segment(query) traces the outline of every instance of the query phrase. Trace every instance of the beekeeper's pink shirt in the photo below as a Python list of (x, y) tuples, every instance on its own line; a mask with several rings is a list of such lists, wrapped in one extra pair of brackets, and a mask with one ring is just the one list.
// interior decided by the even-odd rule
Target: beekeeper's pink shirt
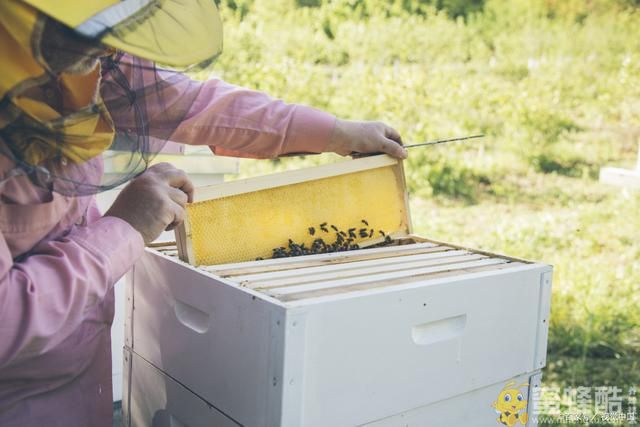
[[(55, 193), (51, 198), (22, 175), (0, 183), (0, 343), (0, 426), (62, 426), (67, 427), (112, 426), (112, 406), (110, 327), (114, 312), (113, 285), (143, 253), (143, 241), (139, 233), (124, 221), (113, 217), (103, 217), (97, 208), (93, 197), (68, 198)], [(240, 156), (271, 157), (292, 152), (323, 152), (335, 123), (334, 116), (305, 106), (289, 105), (260, 93), (242, 89), (214, 79), (202, 84), (192, 82), (174, 93), (177, 98), (190, 91), (201, 89), (191, 110), (171, 139), (177, 142), (211, 145), (215, 153)], [(14, 166), (0, 154), (0, 177)]]

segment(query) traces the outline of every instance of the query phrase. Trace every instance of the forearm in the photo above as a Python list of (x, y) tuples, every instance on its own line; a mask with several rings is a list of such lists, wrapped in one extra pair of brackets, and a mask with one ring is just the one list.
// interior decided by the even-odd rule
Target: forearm
[(216, 154), (248, 157), (271, 158), (284, 154), (301, 152), (318, 153), (325, 151), (336, 121), (334, 116), (310, 107), (286, 103), (259, 92), (237, 87), (220, 80), (212, 79), (202, 84), (192, 108), (171, 138), (175, 141), (194, 144), (209, 145)]
[[(158, 139), (197, 145), (208, 145), (216, 154), (246, 157), (272, 158), (283, 154), (299, 152), (319, 153), (325, 151), (336, 121), (334, 116), (310, 107), (285, 103), (260, 92), (241, 88), (217, 79), (199, 82), (179, 73), (154, 69), (153, 64), (124, 55), (103, 76), (101, 93), (111, 114), (117, 129), (126, 132), (145, 132)], [(122, 79), (128, 82), (129, 89), (136, 97), (122, 96)], [(130, 105), (131, 100), (140, 104), (137, 109)], [(139, 111), (137, 117), (134, 111)]]

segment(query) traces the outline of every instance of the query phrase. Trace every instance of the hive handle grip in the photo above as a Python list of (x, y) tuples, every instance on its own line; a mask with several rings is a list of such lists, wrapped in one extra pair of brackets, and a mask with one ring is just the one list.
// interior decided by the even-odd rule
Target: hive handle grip
[(204, 334), (208, 331), (210, 323), (210, 314), (180, 301), (176, 300), (174, 304), (174, 310), (176, 317), (182, 325), (200, 334)]
[(411, 336), (414, 343), (418, 345), (429, 345), (434, 343), (453, 339), (461, 336), (465, 328), (467, 316), (466, 314), (460, 315), (420, 324), (412, 327)]

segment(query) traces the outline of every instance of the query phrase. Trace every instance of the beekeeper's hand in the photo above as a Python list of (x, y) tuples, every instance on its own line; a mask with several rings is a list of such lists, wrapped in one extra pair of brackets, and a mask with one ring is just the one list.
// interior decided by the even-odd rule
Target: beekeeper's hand
[(328, 145), (326, 151), (334, 152), (342, 155), (352, 155), (374, 153), (385, 153), (397, 158), (404, 159), (407, 157), (407, 152), (402, 146), (402, 140), (400, 134), (393, 128), (381, 122), (362, 122), (342, 120), (338, 119)]
[(113, 204), (105, 215), (120, 218), (127, 222), (140, 233), (146, 243), (150, 243), (158, 237), (163, 230), (170, 230), (183, 221), (187, 202), (192, 202), (194, 187), (184, 171), (178, 169), (167, 163), (160, 163), (150, 167), (147, 171), (130, 182), (120, 193)]

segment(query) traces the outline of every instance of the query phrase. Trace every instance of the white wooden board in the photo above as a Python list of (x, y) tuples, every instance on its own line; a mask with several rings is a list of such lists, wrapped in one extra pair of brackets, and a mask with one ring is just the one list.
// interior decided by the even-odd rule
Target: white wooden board
[(236, 427), (240, 425), (194, 394), (185, 387), (166, 375), (139, 356), (125, 348), (125, 368), (126, 386), (124, 394), (124, 412), (123, 423), (124, 427)]
[[(380, 265), (350, 253), (351, 261), (322, 266), (299, 259), (277, 260), (215, 267), (220, 274), (232, 273), (226, 278), (186, 264), (150, 249), (135, 267), (128, 322), (134, 325), (128, 333), (132, 350), (238, 423), (253, 426), (352, 426), (380, 420), (495, 384), (539, 369), (546, 349), (548, 305), (550, 282), (550, 266), (523, 263), (474, 251), (450, 248), (443, 249), (433, 244), (419, 248), (436, 252), (417, 253), (404, 246), (407, 261), (402, 256), (384, 257), (388, 252), (380, 250)], [(253, 277), (272, 286), (264, 290), (242, 287), (238, 280)], [(277, 279), (295, 281), (299, 278), (305, 283), (277, 287)], [(295, 288), (299, 291), (274, 298), (267, 293)], [(256, 271), (262, 262), (266, 267), (285, 266), (283, 270)], [(358, 274), (334, 278), (323, 276), (336, 267), (336, 276)], [(306, 295), (301, 299), (279, 298)], [(396, 263), (410, 268), (395, 268)]]

